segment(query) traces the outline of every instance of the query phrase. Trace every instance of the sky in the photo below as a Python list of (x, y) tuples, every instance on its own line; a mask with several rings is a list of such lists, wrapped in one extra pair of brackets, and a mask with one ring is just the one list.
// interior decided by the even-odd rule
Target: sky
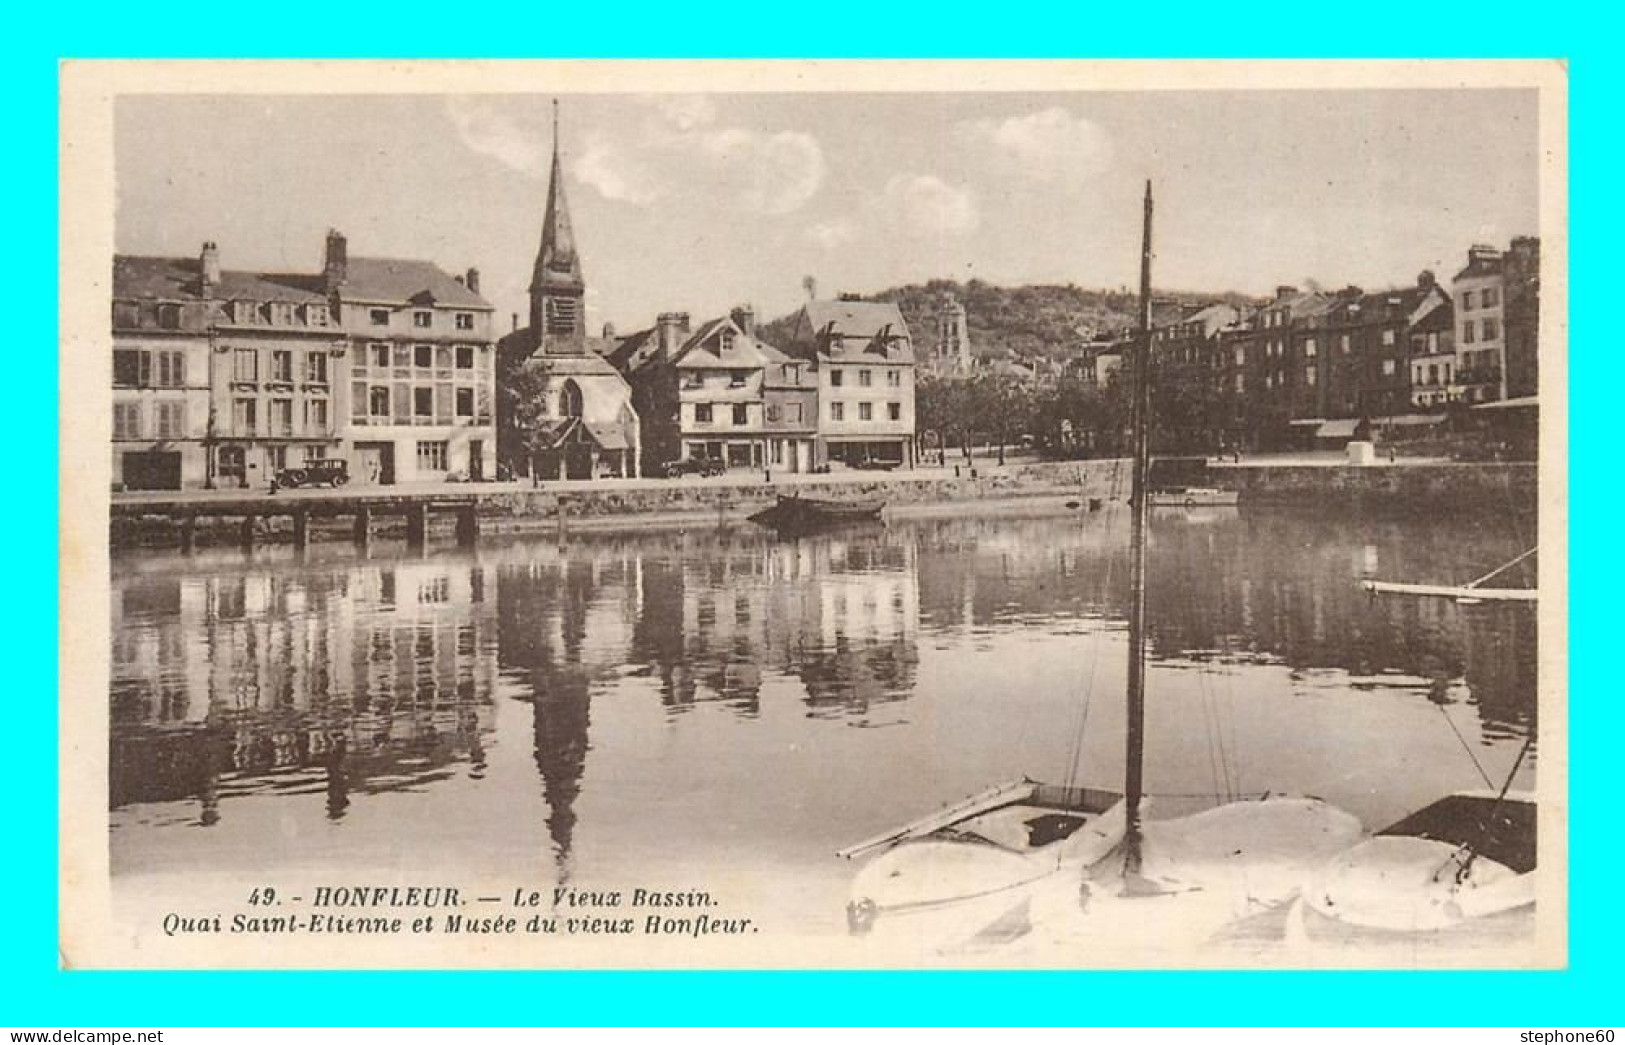
[[(795, 310), (811, 275), (823, 297), (939, 278), (1114, 288), (1138, 284), (1140, 198), (1149, 177), (1156, 191), (1156, 284), (1159, 289), (1266, 294), (1279, 284), (1384, 287), (1409, 282), (1425, 267), (1448, 279), (1464, 262), (1468, 246), (1538, 233), (1537, 96), (1531, 89), (1350, 90), (1015, 93), (560, 95), (561, 146), (569, 204), (586, 277), (589, 330), (611, 321), (622, 333), (650, 324), (659, 311), (689, 311), (697, 321), (748, 302), (766, 319)], [(552, 142), (550, 95), (127, 95), (115, 103), (116, 248), (122, 253), (195, 256), (204, 240), (217, 241), (225, 268), (319, 272), (326, 229), (344, 232), (352, 255), (424, 258), (454, 273), (476, 266), (505, 333), (508, 313), (528, 314), (526, 289), (539, 242)]]

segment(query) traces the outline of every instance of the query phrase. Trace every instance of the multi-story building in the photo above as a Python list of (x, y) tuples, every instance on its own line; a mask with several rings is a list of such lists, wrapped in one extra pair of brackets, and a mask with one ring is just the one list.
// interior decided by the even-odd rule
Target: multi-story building
[(268, 484), (277, 470), (341, 452), (339, 422), (346, 400), (343, 380), (346, 348), (334, 300), (318, 276), (222, 270), (217, 245), (205, 242), (198, 259), (120, 256), (114, 260), (115, 423), (114, 482), (129, 488), (236, 487)]
[(821, 463), (832, 461), (853, 465), (874, 461), (912, 467), (915, 423), (914, 356), (909, 330), (896, 304), (864, 301), (850, 294), (834, 301), (809, 301), (795, 317), (789, 353), (814, 365), (819, 375), (818, 455)]
[(638, 475), (641, 452), (640, 424), (629, 384), (607, 359), (619, 345), (609, 328), (602, 339), (587, 336), (585, 300), (586, 284), (565, 193), (555, 102), (552, 164), (540, 242), (529, 290), (529, 325), (502, 337), (498, 349), (502, 379), (509, 396), (524, 400), (503, 415), (501, 456), (523, 474), (534, 467), (540, 475), (564, 480)]
[(641, 425), (647, 474), (660, 474), (667, 465), (680, 459), (705, 458), (722, 461), (726, 468), (776, 468), (806, 472), (814, 466), (810, 439), (800, 438), (814, 424), (815, 402), (807, 402), (812, 378), (804, 361), (791, 358), (757, 338), (753, 308), (744, 306), (691, 328), (688, 312), (662, 312), (655, 327), (627, 337), (612, 352), (609, 359), (627, 373)]
[(818, 372), (807, 361), (784, 352), (764, 342), (757, 344), (767, 359), (763, 370), (764, 426), (767, 442), (767, 464), (770, 469), (797, 472), (811, 471), (815, 462), (818, 419)]
[(1454, 401), (1451, 389), (1454, 384), (1455, 352), (1455, 331), (1454, 308), (1449, 296), (1435, 284), (1431, 297), (1443, 299), (1436, 307), (1420, 309), (1413, 316), (1409, 331), (1410, 406), (1424, 410), (1434, 410)]
[(1506, 386), (1507, 397), (1514, 400), (1538, 394), (1539, 377), (1538, 339), (1539, 335), (1540, 240), (1533, 237), (1515, 237), (1503, 262), (1504, 302), (1503, 306)]
[(1505, 399), (1507, 395), (1504, 302), (1504, 262), (1500, 252), (1492, 246), (1476, 245), (1469, 248), (1467, 265), (1453, 279), (1451, 289), (1455, 307), (1456, 379), (1463, 400), (1469, 404)]
[(119, 487), (135, 489), (198, 487), (209, 485), (211, 464), (209, 441), (213, 419), (210, 390), (211, 346), (217, 306), (208, 296), (220, 283), (218, 256), (213, 244), (206, 244), (199, 260), (125, 256), (115, 257), (112, 308), (113, 376), (112, 482)]
[(1166, 434), (1156, 449), (1167, 452), (1204, 449), (1215, 444), (1229, 424), (1222, 381), (1220, 331), (1234, 326), (1240, 320), (1240, 311), (1230, 304), (1180, 305), (1178, 312), (1152, 330), (1153, 394), (1158, 414), (1158, 428)]
[(492, 306), (479, 295), (479, 271), (470, 268), (464, 277), (453, 277), (427, 261), (349, 257), (343, 235), (329, 233), (323, 281), (337, 303), (349, 349), (348, 398), (339, 415), (348, 419), (339, 439), (358, 482), (387, 484), (414, 481), (442, 481), (452, 475), (475, 480), (495, 477), (495, 358), (492, 334)]
[(316, 459), (345, 457), (356, 480), (378, 482), (487, 476), (494, 439), (493, 362), (489, 305), (477, 295), (478, 271), (456, 279), (426, 261), (348, 257), (345, 237), (330, 231), (321, 274), (248, 272), (222, 269), (217, 245), (206, 242), (197, 259), (118, 256), (114, 264), (114, 481), (130, 488), (265, 487), (279, 471)]

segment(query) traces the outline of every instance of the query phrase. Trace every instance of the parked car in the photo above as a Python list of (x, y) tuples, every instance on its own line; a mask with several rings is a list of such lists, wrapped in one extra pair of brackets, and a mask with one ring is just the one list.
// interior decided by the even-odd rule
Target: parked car
[(665, 473), (668, 478), (680, 478), (684, 476), (696, 474), (703, 476), (718, 476), (724, 474), (726, 469), (722, 461), (714, 458), (697, 457), (681, 459), (666, 465)]
[(272, 486), (276, 488), (293, 488), (326, 485), (330, 487), (342, 486), (350, 480), (348, 462), (343, 459), (308, 459), (302, 467), (282, 469), (275, 474)]
[(901, 466), (901, 462), (897, 461), (878, 459), (867, 459), (853, 464), (850, 467), (861, 470), (886, 471), (895, 470)]

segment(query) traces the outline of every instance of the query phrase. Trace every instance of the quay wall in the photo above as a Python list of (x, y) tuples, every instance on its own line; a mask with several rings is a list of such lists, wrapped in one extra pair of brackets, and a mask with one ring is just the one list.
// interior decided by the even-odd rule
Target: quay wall
[[(797, 476), (781, 482), (702, 481), (696, 480), (608, 482), (566, 488), (551, 486), (456, 487), (456, 497), (477, 499), (481, 532), (508, 533), (562, 529), (618, 529), (735, 521), (771, 504), (778, 493), (839, 499), (879, 499), (903, 513), (933, 505), (994, 506), (1067, 501), (1126, 500), (1130, 482), (1127, 461), (1093, 460), (981, 467), (908, 474)], [(1369, 466), (1265, 464), (1211, 467), (1208, 483), (1239, 492), (1242, 507), (1294, 507), (1339, 510), (1489, 510), (1534, 513), (1538, 499), (1536, 466), (1522, 463), (1373, 465)], [(152, 516), (114, 520), (113, 545), (177, 545), (179, 527), (169, 519), (153, 517), (199, 511), (198, 532), (209, 544), (236, 532), (237, 522), (209, 519), (209, 500), (181, 495), (118, 507)], [(339, 519), (322, 519), (361, 503), (375, 505), (375, 533), (384, 537), (400, 531), (404, 523), (386, 507), (445, 497), (452, 491), (414, 492), (396, 489), (298, 501), (314, 513), (313, 531), (327, 535), (345, 530)], [(287, 516), (267, 515), (258, 522), (260, 533), (274, 538), (292, 530)], [(296, 502), (266, 498), (260, 512), (286, 512)], [(451, 527), (450, 515), (434, 515), (430, 530), (441, 534)]]
[(1532, 514), (1538, 505), (1538, 471), (1534, 463), (1439, 463), (1357, 466), (1351, 465), (1225, 465), (1209, 470), (1216, 486), (1237, 490), (1244, 506), (1290, 506), (1342, 508), (1497, 509)]

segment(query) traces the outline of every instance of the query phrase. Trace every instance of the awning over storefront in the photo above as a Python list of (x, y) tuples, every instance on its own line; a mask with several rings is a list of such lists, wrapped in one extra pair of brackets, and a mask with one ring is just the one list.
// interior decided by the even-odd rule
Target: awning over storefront
[(1390, 428), (1395, 427), (1420, 427), (1437, 425), (1443, 423), (1446, 419), (1444, 414), (1407, 414), (1374, 419), (1372, 424), (1376, 427)]
[(1474, 411), (1488, 411), (1526, 409), (1538, 409), (1538, 396), (1526, 396), (1483, 403), (1473, 406)]

